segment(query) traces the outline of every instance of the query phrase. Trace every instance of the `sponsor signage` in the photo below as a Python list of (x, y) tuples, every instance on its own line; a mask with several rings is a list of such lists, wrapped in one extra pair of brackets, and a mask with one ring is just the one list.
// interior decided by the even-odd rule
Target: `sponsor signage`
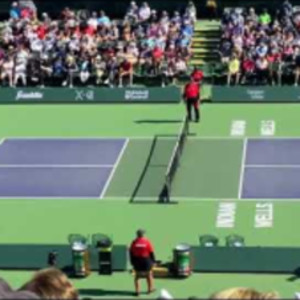
[(146, 88), (47, 88), (4, 88), (0, 89), (0, 103), (21, 103), (25, 102), (30, 103), (178, 103), (181, 99), (181, 90), (177, 87), (172, 86), (170, 87), (160, 88), (156, 87)]
[(125, 90), (125, 100), (148, 100), (149, 98), (149, 90), (147, 89), (145, 90)]
[(19, 101), (22, 100), (42, 100), (44, 96), (44, 94), (42, 92), (38, 91), (32, 91), (28, 92), (23, 90), (18, 90), (16, 94), (15, 100)]
[(241, 103), (246, 102), (250, 103), (267, 102), (280, 102), (284, 103), (295, 102), (300, 102), (300, 89), (290, 86), (255, 86), (251, 87), (239, 86), (230, 87), (224, 86), (214, 86), (212, 90), (212, 102), (234, 102)]

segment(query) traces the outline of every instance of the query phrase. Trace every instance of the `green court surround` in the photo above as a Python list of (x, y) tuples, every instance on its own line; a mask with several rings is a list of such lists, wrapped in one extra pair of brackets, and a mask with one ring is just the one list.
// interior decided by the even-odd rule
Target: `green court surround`
[[(256, 206), (261, 200), (245, 201), (236, 199), (237, 170), (233, 179), (228, 179), (230, 193), (235, 197), (230, 202), (236, 203), (236, 210), (234, 228), (217, 228), (216, 223), (219, 206), (222, 201), (216, 194), (201, 200), (196, 198), (198, 187), (193, 188), (193, 196), (181, 199), (177, 205), (137, 204), (129, 204), (129, 197), (142, 170), (155, 135), (169, 135), (172, 141), (179, 130), (184, 112), (183, 105), (144, 105), (117, 106), (113, 105), (100, 106), (94, 105), (27, 105), (12, 106), (6, 105), (0, 107), (0, 116), (1, 120), (0, 137), (32, 136), (37, 137), (92, 137), (127, 137), (131, 139), (109, 188), (105, 199), (99, 200), (78, 199), (50, 200), (32, 200), (4, 199), (0, 200), (0, 229), (1, 243), (65, 244), (70, 233), (92, 234), (96, 232), (103, 232), (112, 236), (115, 243), (128, 245), (132, 239), (137, 228), (144, 227), (154, 244), (158, 258), (164, 261), (172, 259), (172, 250), (180, 241), (196, 245), (200, 234), (212, 234), (217, 235), (223, 245), (226, 236), (230, 234), (244, 235), (247, 246), (262, 246), (299, 247), (300, 237), (296, 230), (300, 225), (299, 213), (300, 202), (287, 200), (273, 201), (273, 225), (268, 228), (255, 228)], [(191, 129), (192, 136), (186, 148), (187, 153), (210, 153), (212, 148), (204, 149), (195, 141), (196, 146), (191, 146), (197, 137), (215, 137), (228, 138), (230, 134), (230, 127), (233, 120), (245, 120), (247, 124), (246, 133), (248, 137), (260, 136), (260, 121), (265, 120), (276, 120), (276, 136), (300, 136), (299, 122), (300, 108), (297, 104), (242, 104), (203, 104), (202, 109), (202, 119), (200, 124), (192, 124)], [(166, 288), (177, 297), (186, 297), (190, 296), (205, 297), (218, 290), (234, 286), (251, 286), (263, 291), (278, 290), (283, 298), (292, 298), (299, 288), (298, 281), (288, 275), (195, 274), (189, 279), (180, 281), (176, 280), (157, 280), (156, 288)], [(84, 280), (74, 280), (75, 286), (81, 290), (81, 295), (85, 297), (94, 297), (101, 296), (117, 298), (131, 298), (133, 289), (132, 275), (125, 272), (106, 277), (95, 274)], [(15, 287), (21, 286), (29, 277), (31, 272), (0, 271), (0, 276), (6, 279)], [(234, 143), (228, 143), (232, 149), (232, 161), (237, 169), (240, 162), (240, 153), (241, 143), (239, 139)], [(191, 165), (193, 161), (183, 155), (182, 166), (186, 165), (191, 173), (206, 160), (201, 156), (196, 158), (196, 166)], [(180, 171), (174, 187), (174, 192), (182, 190), (180, 186), (184, 185)], [(207, 196), (211, 193), (216, 184), (208, 183)], [(219, 159), (215, 155), (222, 150), (216, 151), (213, 157), (207, 157), (207, 162)], [(124, 199), (113, 198), (117, 194), (124, 194)], [(135, 168), (129, 175), (127, 170), (134, 164)], [(195, 176), (204, 177), (201, 169)], [(227, 172), (219, 175), (221, 181)]]

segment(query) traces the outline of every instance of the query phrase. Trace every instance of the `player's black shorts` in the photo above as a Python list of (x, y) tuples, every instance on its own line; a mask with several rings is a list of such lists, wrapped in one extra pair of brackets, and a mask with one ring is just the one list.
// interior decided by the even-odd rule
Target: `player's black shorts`
[(189, 105), (193, 106), (198, 109), (199, 107), (199, 101), (198, 97), (196, 98), (188, 98), (187, 101), (187, 105)]
[(152, 259), (150, 257), (146, 258), (139, 257), (135, 257), (132, 259), (132, 263), (135, 271), (138, 272), (148, 272), (152, 269), (153, 263)]

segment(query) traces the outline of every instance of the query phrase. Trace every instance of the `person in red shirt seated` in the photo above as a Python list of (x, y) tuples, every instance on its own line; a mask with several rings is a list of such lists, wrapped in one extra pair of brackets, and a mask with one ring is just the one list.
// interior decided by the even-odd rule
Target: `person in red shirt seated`
[(255, 70), (255, 63), (253, 59), (248, 55), (244, 58), (244, 59), (242, 63), (242, 73), (241, 84), (246, 84), (247, 81), (253, 79), (254, 74)]
[(31, 9), (27, 7), (25, 7), (21, 9), (21, 18), (24, 19), (28, 19), (32, 17), (33, 13)]
[(40, 40), (44, 40), (47, 32), (47, 28), (45, 24), (40, 24), (42, 25), (39, 25), (36, 32), (38, 36), (38, 37)]
[(164, 54), (164, 51), (159, 47), (157, 46), (156, 45), (152, 51), (152, 55), (153, 63), (154, 70), (156, 75), (160, 73), (159, 72), (163, 58)]
[(133, 65), (126, 57), (120, 65), (119, 74), (119, 87), (123, 87), (123, 78), (128, 78), (129, 80), (129, 86), (132, 86), (133, 80)]
[(192, 108), (194, 108), (195, 118), (195, 122), (199, 122), (200, 118), (199, 106), (200, 98), (200, 88), (199, 83), (193, 80), (193, 79), (188, 83), (186, 85), (184, 91), (183, 97), (185, 101), (187, 108), (187, 113), (189, 121), (193, 120), (192, 119)]
[(139, 279), (144, 276), (146, 276), (147, 283), (148, 287), (148, 295), (154, 291), (153, 284), (153, 279), (152, 268), (155, 261), (154, 249), (150, 241), (145, 236), (145, 230), (139, 229), (136, 234), (137, 236), (132, 243), (129, 250), (130, 254), (130, 260), (135, 272), (135, 289), (137, 297), (140, 293)]
[(191, 75), (192, 80), (194, 80), (194, 81), (199, 83), (199, 85), (202, 81), (204, 76), (203, 74), (203, 71), (198, 69), (199, 68), (195, 67)]

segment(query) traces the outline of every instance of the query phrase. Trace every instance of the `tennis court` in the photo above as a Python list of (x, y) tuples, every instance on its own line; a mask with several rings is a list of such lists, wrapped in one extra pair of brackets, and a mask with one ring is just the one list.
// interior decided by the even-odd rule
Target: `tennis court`
[(3, 139), (0, 148), (0, 197), (9, 197), (32, 198), (39, 197), (44, 198), (85, 197), (102, 198), (107, 188), (117, 166), (126, 148), (128, 141), (125, 139), (73, 139), (21, 138), (17, 139)]
[[(111, 235), (116, 244), (128, 245), (138, 227), (144, 227), (153, 242), (158, 260), (169, 261), (172, 256), (172, 249), (180, 242), (199, 245), (199, 235), (208, 234), (217, 235), (222, 246), (227, 235), (234, 233), (244, 236), (247, 246), (298, 246), (300, 242), (299, 236), (294, 229), (299, 227), (299, 189), (293, 180), (298, 175), (300, 126), (296, 126), (300, 112), (297, 105), (281, 105), (215, 104), (202, 106), (202, 119), (200, 125), (191, 123), (190, 130), (171, 189), (171, 198), (177, 205), (158, 205), (157, 200), (165, 181), (165, 176), (182, 124), (185, 109), (180, 105), (117, 105), (26, 105), (14, 106), (4, 105), (0, 107), (1, 124), (0, 133), (1, 140), (0, 153), (1, 188), (4, 177), (11, 179), (10, 190), (0, 189), (0, 226), (1, 244), (66, 244), (69, 233), (89, 235), (99, 232)], [(182, 280), (156, 280), (156, 289), (166, 288), (179, 298), (192, 296), (207, 297), (214, 291), (233, 286), (253, 286), (262, 290), (278, 290), (283, 297), (292, 297), (298, 289), (298, 280), (291, 280), (291, 275), (274, 275), (194, 274), (190, 279)], [(94, 274), (83, 280), (73, 280), (83, 297), (106, 297), (131, 298), (133, 289), (132, 276), (125, 272), (106, 277)], [(1, 271), (1, 276), (17, 287), (27, 280), (32, 272)], [(263, 120), (275, 120), (276, 131), (272, 137), (261, 136), (260, 125)], [(234, 120), (244, 120), (246, 124), (244, 136), (231, 136), (231, 125)], [(35, 187), (29, 184), (32, 170), (36, 170)], [(268, 176), (268, 169), (276, 169), (276, 178)], [(23, 170), (23, 175), (14, 175), (14, 169)], [(87, 180), (84, 191), (78, 189)], [(275, 187), (272, 183), (277, 177), (278, 181)], [(49, 192), (50, 187), (55, 191), (55, 195)]]
[[(181, 181), (185, 185), (181, 187), (180, 182), (176, 183), (177, 188), (172, 195), (176, 199), (193, 197), (201, 199), (206, 197), (210, 198), (271, 199), (300, 198), (300, 188), (298, 184), (300, 148), (300, 139), (284, 139), (280, 138), (272, 139), (221, 139), (191, 138), (187, 143), (187, 151), (181, 163), (181, 154), (175, 163), (180, 165)], [(127, 147), (130, 139), (85, 138), (9, 138), (2, 140), (0, 147), (0, 198), (19, 198), (87, 198), (102, 199), (114, 178), (115, 173)], [(144, 191), (141, 200), (157, 200), (159, 195), (148, 194)], [(161, 143), (170, 147), (174, 145), (175, 138), (166, 139), (162, 138)], [(193, 178), (194, 176), (199, 183), (193, 182), (190, 187), (184, 178)], [(220, 182), (219, 188), (216, 195), (213, 187), (216, 180)], [(178, 169), (172, 169), (172, 179), (176, 177)], [(204, 161), (211, 160), (208, 167), (203, 169)], [(171, 156), (169, 164), (174, 164), (174, 157)], [(145, 185), (143, 175), (139, 185)], [(185, 151), (185, 145), (182, 143), (180, 151)], [(149, 165), (145, 165), (145, 172), (149, 172)], [(160, 165), (162, 174), (166, 165)], [(176, 154), (177, 144), (173, 151), (172, 155)], [(186, 162), (190, 157), (193, 163)], [(115, 194), (116, 198), (125, 196)], [(149, 155), (152, 160), (153, 151)], [(201, 181), (205, 184), (206, 188), (202, 186)], [(153, 185), (149, 180), (148, 184)], [(151, 191), (151, 187), (146, 190)]]

